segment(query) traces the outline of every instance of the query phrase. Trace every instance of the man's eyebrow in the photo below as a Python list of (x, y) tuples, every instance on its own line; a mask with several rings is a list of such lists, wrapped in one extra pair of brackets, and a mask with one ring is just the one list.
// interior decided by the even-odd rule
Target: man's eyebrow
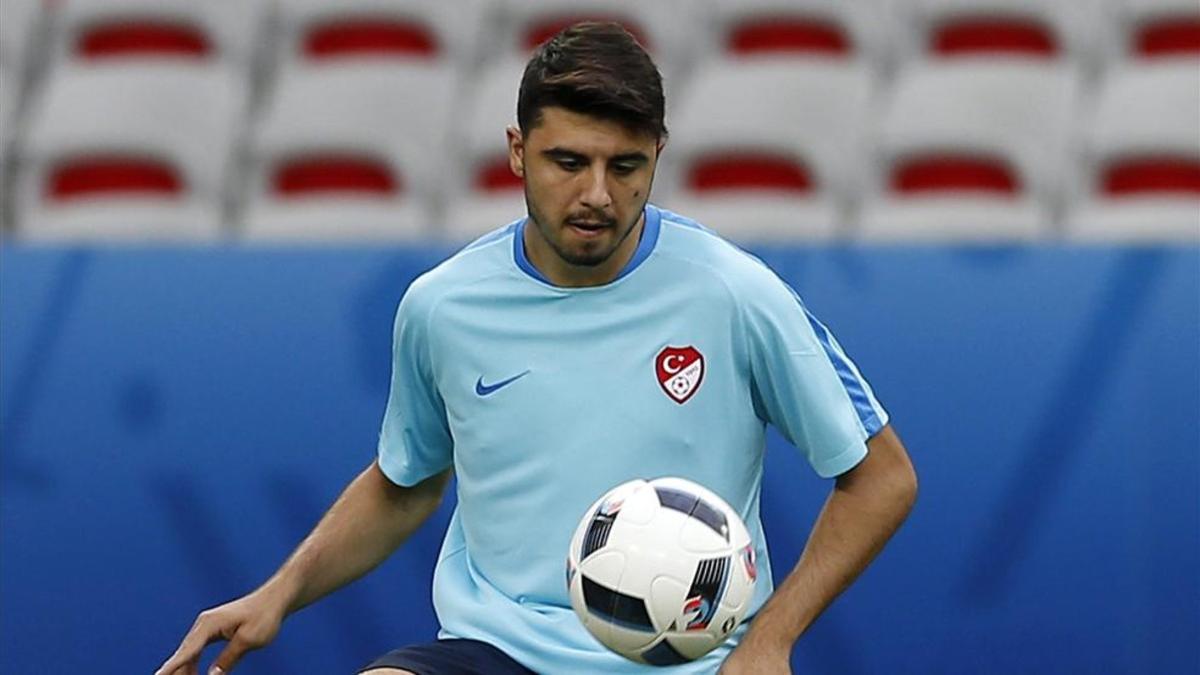
[(558, 159), (562, 158), (567, 159), (585, 160), (586, 156), (581, 153), (563, 148), (558, 147), (554, 147), (542, 151), (542, 155), (552, 159)]
[[(559, 147), (554, 147), (542, 151), (541, 154), (551, 159), (563, 159), (586, 160), (587, 156), (579, 152)], [(638, 151), (614, 155), (609, 161), (612, 162), (632, 162), (642, 164), (646, 163), (650, 160), (645, 153)]]
[(613, 162), (632, 162), (641, 164), (648, 163), (649, 157), (644, 153), (639, 151), (635, 151), (614, 156), (610, 161)]

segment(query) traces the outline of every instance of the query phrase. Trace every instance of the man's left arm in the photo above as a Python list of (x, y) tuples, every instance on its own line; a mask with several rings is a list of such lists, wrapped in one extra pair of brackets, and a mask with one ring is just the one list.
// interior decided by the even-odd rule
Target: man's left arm
[(917, 493), (917, 478), (907, 452), (889, 424), (867, 442), (868, 454), (856, 467), (837, 477), (835, 486), (815, 522), (799, 561), (754, 619), (750, 629), (722, 667), (721, 675), (790, 673), (789, 661), (793, 645), (832, 601), (854, 581), (881, 550), (912, 509)]

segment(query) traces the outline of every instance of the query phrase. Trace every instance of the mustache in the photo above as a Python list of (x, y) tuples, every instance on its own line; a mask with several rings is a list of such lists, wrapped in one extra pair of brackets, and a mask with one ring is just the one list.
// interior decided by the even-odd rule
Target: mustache
[(568, 215), (565, 221), (568, 224), (585, 224), (607, 226), (611, 226), (616, 224), (616, 218), (601, 212), (583, 212)]

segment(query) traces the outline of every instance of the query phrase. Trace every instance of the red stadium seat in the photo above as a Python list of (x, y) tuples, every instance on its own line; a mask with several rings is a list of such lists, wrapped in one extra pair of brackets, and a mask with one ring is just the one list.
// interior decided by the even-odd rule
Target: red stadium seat
[(164, 195), (177, 196), (184, 192), (184, 183), (178, 170), (166, 162), (136, 157), (109, 156), (72, 158), (56, 166), (47, 178), (46, 197), (48, 201), (61, 201), (112, 196)]
[(457, 0), (453, 2), (432, 2), (424, 0), (289, 0), (278, 5), (279, 35), (277, 46), (279, 59), (284, 69), (314, 67), (346, 61), (372, 61), (401, 62), (407, 60), (469, 64), (476, 55), (481, 42), (482, 14), (480, 0)]
[(1103, 191), (1107, 196), (1116, 197), (1165, 194), (1200, 195), (1200, 159), (1193, 157), (1152, 156), (1117, 159), (1103, 169), (1102, 181)]
[(715, 41), (707, 50), (717, 56), (740, 58), (772, 57), (882, 60), (885, 51), (884, 28), (889, 22), (890, 10), (886, 4), (877, 0), (859, 0), (855, 2), (829, 2), (825, 0), (744, 0), (740, 2), (714, 3), (711, 8), (709, 33)]
[(337, 154), (333, 155), (310, 156), (281, 162), (274, 170), (271, 186), (275, 194), (285, 198), (343, 194), (362, 195), (397, 196), (402, 190), (401, 180), (385, 163), (367, 157)]
[(1166, 61), (1176, 59), (1194, 60), (1200, 58), (1200, 5), (1194, 0), (1112, 0), (1109, 28), (1111, 33), (1106, 36), (1106, 44), (1110, 45), (1105, 54), (1114, 67), (1121, 62)]
[(51, 20), (54, 60), (114, 64), (165, 59), (189, 60), (230, 66), (234, 70), (248, 76), (250, 63), (266, 13), (266, 0), (244, 0), (236, 2), (199, 2), (195, 0), (61, 0)]
[(1084, 147), (1075, 198), (1066, 219), (1068, 233), (1072, 238), (1090, 241), (1200, 241), (1200, 135), (1197, 131), (1197, 116), (1200, 112), (1200, 83), (1195, 62), (1191, 60), (1144, 63), (1114, 69), (1103, 82), (1097, 100), (1096, 109), (1083, 134)]
[(634, 18), (617, 14), (587, 14), (556, 15), (547, 17), (538, 17), (524, 28), (524, 34), (520, 41), (525, 50), (531, 51), (571, 25), (584, 21), (620, 23), (647, 51), (654, 51), (656, 47), (643, 26)]
[(654, 200), (674, 208), (737, 241), (752, 242), (829, 239), (838, 236), (865, 146), (862, 137), (875, 86), (867, 65), (839, 59), (796, 59), (782, 58), (714, 59), (697, 71), (692, 85), (677, 102), (673, 134), (655, 190)]
[(967, 55), (987, 55), (1008, 54), (1041, 57), (1054, 57), (1061, 51), (1053, 29), (1039, 20), (1029, 17), (998, 17), (984, 16), (950, 20), (937, 27), (931, 37), (931, 48), (934, 53), (944, 57)]
[(903, 72), (880, 126), (876, 180), (866, 195), (860, 213), (859, 233), (863, 238), (880, 241), (947, 241), (970, 242), (1026, 241), (1045, 236), (1051, 226), (1056, 200), (1063, 186), (1068, 144), (1079, 103), (1080, 83), (1076, 70), (1068, 66), (1049, 66), (1038, 60), (968, 60), (930, 62)]
[(152, 21), (119, 21), (113, 23), (90, 26), (83, 30), (78, 37), (75, 52), (79, 58), (96, 59), (115, 57), (165, 55), (191, 57), (205, 57), (210, 55), (213, 47), (204, 31), (199, 26)]
[(942, 193), (986, 193), (1000, 195), (1014, 195), (1021, 191), (1018, 177), (1006, 161), (998, 158), (965, 154), (950, 154), (936, 152), (926, 155), (908, 157), (898, 162), (892, 169), (890, 187), (893, 193), (909, 195), (928, 195)]
[(420, 61), (400, 63), (374, 61), (332, 64), (317, 68), (289, 70), (283, 77), (252, 134), (252, 155), (244, 221), (246, 238), (278, 240), (412, 239), (427, 236), (442, 168), (437, 159), (444, 155), (455, 80), (451, 66)]
[(735, 192), (750, 190), (763, 190), (805, 194), (813, 190), (814, 182), (807, 168), (803, 163), (792, 158), (764, 153), (740, 153), (718, 154), (698, 158), (689, 169), (686, 179), (688, 189), (698, 193)]
[(127, 64), (117, 68), (68, 68), (56, 74), (40, 97), (33, 102), (29, 129), (18, 145), (21, 171), (15, 192), (20, 236), (32, 239), (70, 239), (207, 240), (220, 236), (225, 182), (232, 156), (234, 131), (244, 99), (239, 81), (226, 71), (187, 63), (153, 61)]
[(491, 193), (503, 193), (522, 189), (524, 184), (523, 180), (512, 172), (507, 155), (499, 151), (495, 159), (482, 163), (477, 170), (476, 174), (475, 187), (482, 192)]
[(1134, 37), (1136, 54), (1143, 57), (1152, 57), (1187, 55), (1200, 56), (1200, 16), (1188, 16), (1184, 15), (1151, 21), (1137, 30)]
[(463, 131), (457, 151), (457, 160), (449, 172), (447, 210), (442, 235), (450, 241), (465, 242), (525, 215), (523, 180), (512, 173), (509, 164), (505, 133), (506, 126), (516, 125), (515, 113), (518, 87), (524, 68), (524, 58), (511, 57), (488, 66), (461, 102), (455, 126)]
[(1102, 13), (1081, 2), (1047, 2), (1043, 0), (911, 0), (898, 4), (899, 12), (893, 31), (901, 57), (912, 62), (960, 59), (985, 60), (1035, 60), (1052, 64), (1067, 61), (1078, 64), (1091, 62), (1097, 44), (1102, 43)]
[(309, 58), (318, 59), (346, 56), (381, 56), (392, 55), (404, 57), (415, 56), (424, 57), (436, 55), (441, 48), (435, 35), (425, 25), (397, 20), (382, 20), (361, 19), (333, 21), (310, 28), (304, 40), (304, 51)]
[(783, 16), (760, 18), (745, 21), (731, 28), (728, 38), (728, 50), (735, 54), (789, 53), (816, 53), (834, 55), (846, 55), (852, 52), (852, 40), (842, 28), (828, 21)]
[(681, 52), (695, 39), (689, 23), (695, 12), (678, 12), (673, 0), (650, 2), (643, 0), (500, 0), (493, 5), (489, 23), (496, 31), (500, 58), (527, 57), (532, 50), (571, 24), (583, 21), (612, 21), (623, 25), (647, 51), (651, 53), (664, 73), (670, 73), (681, 60)]

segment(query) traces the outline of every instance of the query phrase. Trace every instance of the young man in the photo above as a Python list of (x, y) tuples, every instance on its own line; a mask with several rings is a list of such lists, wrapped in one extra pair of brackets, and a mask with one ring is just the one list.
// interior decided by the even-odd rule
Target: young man
[[(228, 672), (243, 654), (272, 640), (286, 615), (353, 580), (383, 561), (436, 509), (452, 470), (457, 478), (458, 502), (438, 562), (432, 591), (442, 630), (437, 641), (391, 652), (366, 667), (368, 673), (613, 673), (651, 671), (608, 651), (588, 635), (570, 608), (562, 572), (567, 546), (578, 519), (593, 499), (633, 477), (682, 476), (711, 488), (741, 512), (757, 545), (759, 580), (747, 623), (707, 658), (666, 670), (679, 673), (786, 673), (792, 645), (826, 606), (861, 572), (907, 515), (915, 497), (915, 473), (880, 404), (830, 334), (771, 270), (694, 222), (647, 204), (652, 180), (666, 137), (661, 79), (654, 64), (627, 32), (612, 24), (579, 24), (558, 35), (531, 57), (520, 88), (517, 128), (507, 129), (511, 169), (524, 179), (529, 217), (482, 238), (413, 283), (400, 303), (395, 324), (393, 378), (376, 462), (355, 479), (306, 540), (270, 580), (245, 597), (203, 613), (160, 674), (192, 672), (206, 643), (229, 639), (212, 672)], [(766, 423), (775, 424), (822, 476), (838, 478), (797, 567), (772, 594), (770, 568), (758, 513)], [(687, 365), (691, 378), (666, 378)]]

